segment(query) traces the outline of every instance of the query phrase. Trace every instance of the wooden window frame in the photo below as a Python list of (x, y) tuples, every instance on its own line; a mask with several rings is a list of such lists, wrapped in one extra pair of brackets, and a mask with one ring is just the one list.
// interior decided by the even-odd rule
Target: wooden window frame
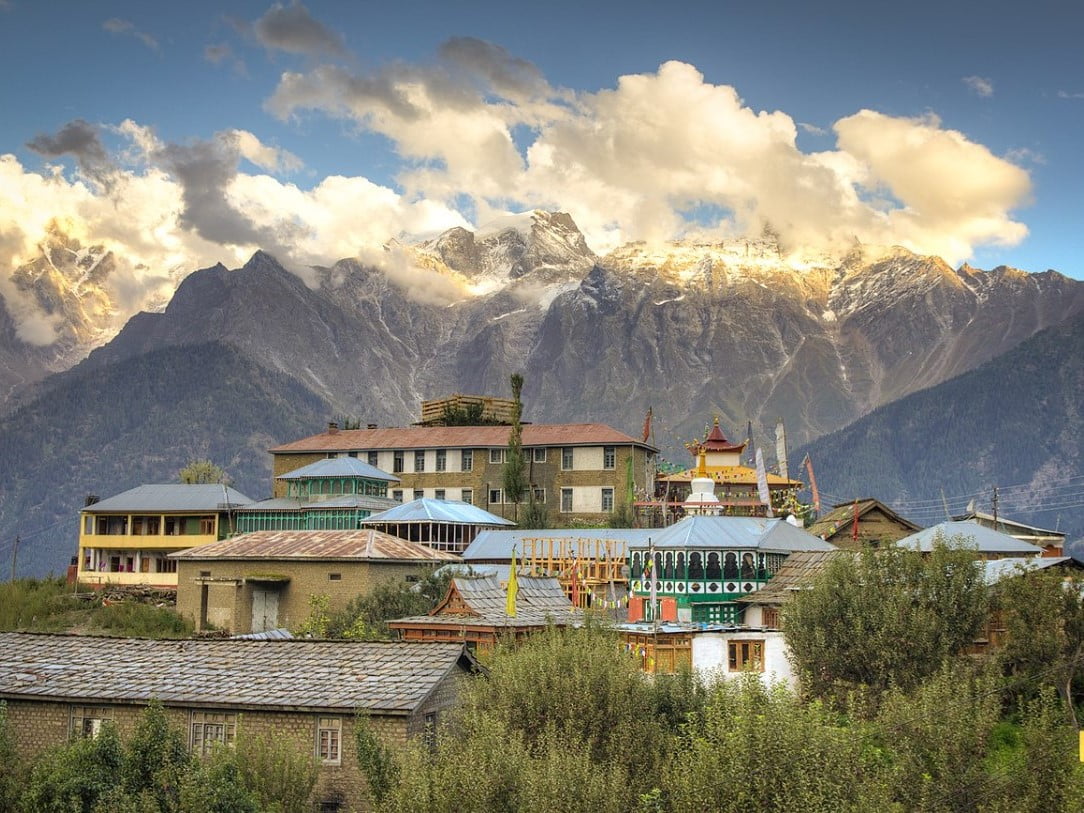
[(317, 720), (315, 746), (316, 757), (322, 765), (342, 765), (342, 719), (338, 717), (319, 717)]
[(742, 639), (728, 641), (728, 672), (751, 672), (764, 673), (764, 655), (765, 639)]

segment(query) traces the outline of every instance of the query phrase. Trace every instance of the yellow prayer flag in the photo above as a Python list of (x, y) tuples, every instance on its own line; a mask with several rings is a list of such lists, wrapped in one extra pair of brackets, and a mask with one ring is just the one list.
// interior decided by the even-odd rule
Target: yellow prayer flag
[(518, 581), (516, 567), (515, 549), (513, 547), (509, 576), (507, 583), (506, 610), (506, 614), (510, 617), (516, 617), (516, 600), (518, 592)]

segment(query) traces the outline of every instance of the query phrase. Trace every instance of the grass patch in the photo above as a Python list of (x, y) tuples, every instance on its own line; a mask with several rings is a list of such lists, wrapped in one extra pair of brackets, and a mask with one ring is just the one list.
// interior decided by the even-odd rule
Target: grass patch
[(174, 638), (190, 636), (193, 630), (192, 624), (171, 609), (133, 601), (126, 601), (104, 605), (98, 595), (90, 598), (78, 596), (62, 578), (37, 580), (20, 580), (0, 584), (0, 631), (44, 632), (48, 633), (67, 632), (105, 634), (124, 637)]

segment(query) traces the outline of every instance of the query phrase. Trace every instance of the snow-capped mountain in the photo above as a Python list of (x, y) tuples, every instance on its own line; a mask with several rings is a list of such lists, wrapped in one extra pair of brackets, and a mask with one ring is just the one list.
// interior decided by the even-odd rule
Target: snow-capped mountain
[[(382, 425), (405, 425), (416, 419), (420, 400), (456, 392), (507, 394), (509, 373), (524, 373), (525, 421), (602, 421), (637, 436), (649, 406), (655, 415), (653, 441), (671, 459), (685, 461), (684, 442), (700, 435), (713, 414), (736, 440), (750, 421), (761, 444), (781, 417), (794, 446), (838, 430), (882, 405), (953, 378), (1011, 350), (1041, 330), (1084, 315), (1084, 285), (1054, 272), (1031, 274), (1007, 268), (984, 271), (889, 247), (851, 246), (839, 253), (783, 251), (772, 237), (716, 243), (632, 244), (601, 258), (592, 253), (568, 215), (536, 212), (473, 233), (457, 228), (430, 240), (387, 246), (388, 262), (379, 267), (348, 258), (301, 278), (261, 251), (235, 271), (219, 265), (188, 274), (162, 312), (140, 313), (69, 372), (47, 377), (32, 391), (3, 364), (30, 346), (17, 337), (12, 319), (0, 308), (0, 384), (23, 392), (16, 408), (0, 422), (0, 533), (49, 526), (49, 512), (76, 511), (83, 493), (112, 493), (142, 481), (169, 480), (188, 457), (213, 457), (229, 467), (250, 497), (264, 494), (269, 479), (266, 449), (339, 415)], [(109, 271), (108, 259), (69, 243), (22, 273), (22, 284), (50, 303), (73, 347), (94, 344), (96, 315), (109, 312), (96, 280)], [(70, 495), (44, 504), (39, 496), (55, 486), (57, 472), (35, 479), (33, 460), (42, 455), (81, 467), (70, 475)]]

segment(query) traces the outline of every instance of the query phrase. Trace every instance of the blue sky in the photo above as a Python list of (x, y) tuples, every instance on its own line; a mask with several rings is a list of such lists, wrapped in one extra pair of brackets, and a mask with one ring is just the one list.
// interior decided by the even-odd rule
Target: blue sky
[(418, 234), (534, 206), (570, 210), (597, 252), (629, 239), (666, 239), (700, 231), (710, 237), (758, 230), (768, 221), (796, 244), (824, 241), (894, 242), (986, 268), (1001, 264), (1084, 277), (1084, 158), (1084, 9), (1079, 2), (874, 4), (853, 2), (569, 3), (461, 2), (153, 3), (0, 1), (0, 154), (10, 154), (0, 173), (0, 263), (17, 263), (31, 249), (48, 217), (55, 216), (85, 240), (103, 241), (130, 259), (132, 279), (165, 286), (167, 274), (220, 260), (230, 265), (259, 245), (309, 264), (372, 251), (397, 233)]

